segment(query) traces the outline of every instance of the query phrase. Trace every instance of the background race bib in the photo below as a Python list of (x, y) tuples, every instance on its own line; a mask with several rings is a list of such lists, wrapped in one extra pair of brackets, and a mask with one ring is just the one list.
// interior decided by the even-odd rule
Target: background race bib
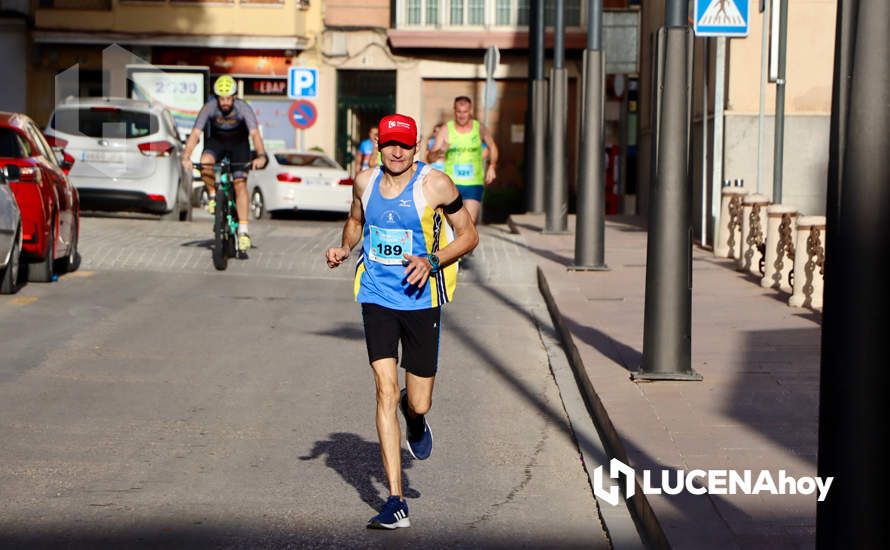
[(369, 259), (373, 261), (387, 265), (401, 265), (405, 254), (413, 255), (413, 231), (406, 229), (386, 229), (371, 225), (370, 228), (370, 244)]
[(453, 169), (454, 173), (457, 178), (474, 178), (474, 164), (455, 164)]

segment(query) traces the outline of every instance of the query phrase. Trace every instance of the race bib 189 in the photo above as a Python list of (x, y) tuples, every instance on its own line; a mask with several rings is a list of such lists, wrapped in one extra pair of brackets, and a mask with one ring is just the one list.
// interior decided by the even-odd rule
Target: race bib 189
[(369, 259), (373, 261), (387, 265), (401, 265), (405, 254), (413, 255), (413, 231), (406, 229), (386, 229), (371, 225), (370, 228), (370, 244)]

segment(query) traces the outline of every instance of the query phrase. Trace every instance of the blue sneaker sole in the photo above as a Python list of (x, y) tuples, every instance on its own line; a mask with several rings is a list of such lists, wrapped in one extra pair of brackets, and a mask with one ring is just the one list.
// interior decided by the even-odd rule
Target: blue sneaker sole
[[(418, 460), (424, 460), (428, 459), (431, 454), (431, 452), (422, 457), (415, 454), (410, 443), (406, 436), (406, 445), (408, 450), (412, 457)], [(427, 423), (424, 428), (429, 432), (430, 438), (430, 448), (432, 448), (433, 438), (433, 434)]]
[(407, 528), (411, 526), (410, 519), (406, 517), (391, 524), (387, 524), (377, 521), (373, 520), (367, 524), (367, 528), (372, 529), (376, 529), (393, 530), (399, 528)]

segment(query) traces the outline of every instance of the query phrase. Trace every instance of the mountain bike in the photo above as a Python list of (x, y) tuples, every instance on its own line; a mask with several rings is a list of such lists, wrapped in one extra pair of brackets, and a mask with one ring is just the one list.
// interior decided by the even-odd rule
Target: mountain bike
[[(227, 269), (228, 259), (236, 257), (243, 259), (247, 258), (246, 251), (241, 251), (237, 249), (239, 219), (237, 211), (234, 187), (233, 169), (249, 170), (251, 163), (231, 163), (226, 157), (212, 165), (215, 173), (216, 185), (216, 205), (214, 215), (214, 237), (212, 251), (213, 266), (220, 271)], [(212, 166), (194, 163), (194, 167)]]

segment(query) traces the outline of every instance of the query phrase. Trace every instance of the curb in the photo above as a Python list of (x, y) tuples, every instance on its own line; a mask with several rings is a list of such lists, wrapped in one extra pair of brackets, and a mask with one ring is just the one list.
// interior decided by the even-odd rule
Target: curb
[[(563, 320), (542, 269), (538, 265), (537, 270), (538, 286), (560, 338), (588, 410), (605, 444), (607, 453), (613, 458), (620, 460), (626, 464), (630, 464), (626, 450), (614, 425), (588, 377), (582, 360), (570, 333)], [(649, 547), (659, 549), (670, 549), (671, 546), (648, 500), (643, 492), (638, 479), (635, 479), (636, 489), (634, 496), (629, 499), (628, 507), (638, 527), (645, 537)], [(511, 222), (510, 227), (515, 227)]]

